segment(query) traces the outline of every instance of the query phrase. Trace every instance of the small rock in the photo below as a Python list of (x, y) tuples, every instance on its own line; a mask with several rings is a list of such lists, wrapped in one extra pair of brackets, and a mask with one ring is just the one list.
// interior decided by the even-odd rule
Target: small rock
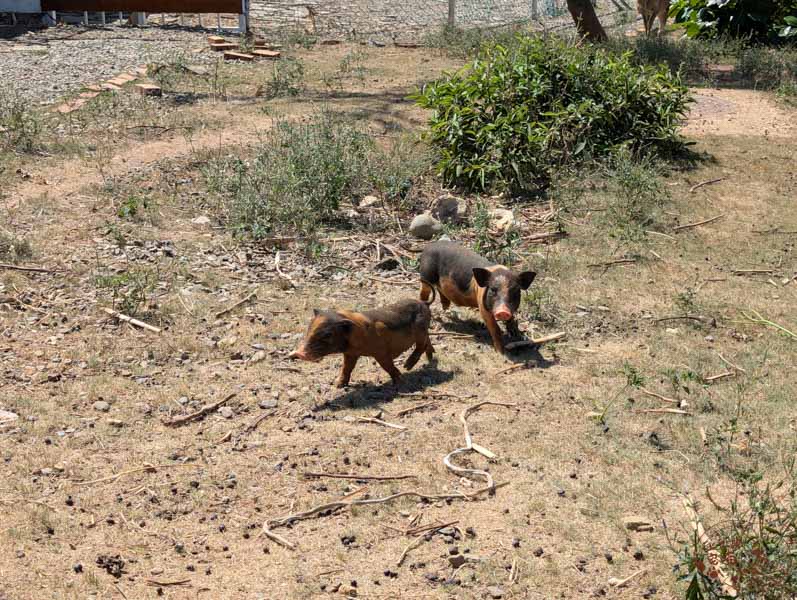
[(396, 269), (400, 267), (400, 262), (394, 257), (387, 257), (379, 262), (373, 267), (377, 270), (387, 271), (391, 271)]
[(534, 556), (537, 557), (541, 557), (544, 553), (544, 549), (541, 547), (539, 547), (533, 551)]
[(205, 226), (210, 225), (211, 221), (209, 217), (208, 217), (204, 215), (192, 219), (192, 221), (191, 222), (196, 225)]
[(457, 223), (460, 219), (460, 212), (459, 199), (453, 196), (442, 196), (436, 200), (432, 209), (432, 215), (442, 222), (445, 223)]
[(275, 399), (264, 399), (259, 402), (259, 407), (262, 409), (272, 409), (278, 407), (278, 401)]
[(455, 545), (453, 545), (448, 548), (449, 555), (454, 556), (459, 554), (459, 548)]
[(715, 340), (714, 336), (708, 335), (704, 338), (706, 342), (713, 343)]
[(436, 235), (442, 232), (442, 224), (429, 213), (423, 213), (416, 216), (411, 223), (409, 229), (410, 234), (417, 238), (425, 240), (430, 240)]
[(511, 210), (496, 208), (489, 211), (491, 227), (501, 232), (507, 232), (514, 226), (515, 222), (514, 214)]
[(515, 537), (512, 541), (512, 546), (515, 548), (520, 548), (521, 544), (521, 543), (520, 539), (516, 538)]
[(644, 553), (640, 550), (636, 550), (633, 555), (634, 559), (638, 561), (641, 561), (645, 559), (645, 557)]
[(234, 412), (232, 408), (227, 406), (222, 406), (218, 411), (221, 416), (227, 419), (229, 419), (233, 417), (234, 416)]
[(77, 563), (72, 566), (74, 572), (79, 574), (83, 572), (83, 566), (81, 563)]
[(120, 428), (124, 427), (124, 421), (117, 419), (110, 419), (106, 422), (113, 427)]
[(505, 593), (503, 588), (496, 586), (492, 586), (487, 588), (487, 592), (492, 599), (498, 599), (503, 598)]
[(623, 519), (624, 527), (629, 530), (642, 532), (655, 530), (653, 524), (646, 518), (638, 516), (628, 516)]
[(100, 412), (109, 412), (110, 408), (110, 404), (108, 402), (104, 401), (96, 401), (93, 405), (93, 409)]
[(458, 554), (453, 556), (449, 556), (448, 561), (451, 567), (456, 569), (465, 564), (466, 558), (462, 555)]
[(360, 208), (370, 208), (379, 204), (381, 200), (377, 197), (372, 195), (367, 195), (363, 197), (358, 206)]

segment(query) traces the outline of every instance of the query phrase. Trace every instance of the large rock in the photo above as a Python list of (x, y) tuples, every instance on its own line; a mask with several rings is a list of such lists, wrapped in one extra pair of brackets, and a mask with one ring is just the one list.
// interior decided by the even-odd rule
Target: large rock
[(18, 421), (19, 417), (16, 413), (0, 409), (0, 429), (7, 426), (10, 426)]
[(442, 224), (429, 213), (423, 213), (416, 216), (410, 224), (409, 233), (417, 238), (425, 240), (430, 240), (436, 235), (442, 232), (443, 229)]

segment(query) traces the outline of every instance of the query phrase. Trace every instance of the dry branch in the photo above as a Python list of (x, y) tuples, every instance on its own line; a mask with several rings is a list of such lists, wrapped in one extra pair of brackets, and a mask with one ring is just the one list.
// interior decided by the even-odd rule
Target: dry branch
[(220, 311), (215, 314), (215, 318), (218, 319), (242, 305), (247, 303), (256, 298), (256, 292), (252, 292), (247, 296), (229, 307)]
[(281, 260), (281, 252), (277, 250), (275, 257), (275, 268), (277, 273), (279, 277), (287, 281), (290, 286), (295, 288), (297, 286), (292, 279), (282, 271), (280, 266)]
[(733, 377), (736, 373), (728, 371), (726, 372), (704, 378), (704, 382), (711, 382), (722, 379), (728, 377)]
[(689, 193), (694, 193), (698, 189), (702, 187), (716, 183), (725, 180), (724, 176), (719, 178), (717, 178), (701, 182), (693, 186), (689, 189)]
[(532, 347), (559, 340), (567, 336), (566, 332), (560, 332), (548, 335), (539, 338), (534, 338), (527, 340), (522, 340), (514, 342), (511, 342), (505, 345), (505, 350), (512, 351), (524, 347)]
[(0, 264), (0, 269), (9, 270), (14, 270), (24, 272), (50, 273), (55, 272), (48, 269), (38, 267), (11, 265), (13, 264)]
[(145, 463), (142, 467), (126, 470), (113, 475), (98, 479), (86, 481), (74, 481), (75, 485), (90, 485), (110, 481), (114, 481), (124, 476), (139, 472), (157, 472), (157, 469), (179, 467), (198, 467), (198, 465), (186, 463), (164, 464), (156, 465)]
[(683, 497), (682, 502), (698, 539), (703, 546), (707, 553), (710, 561), (717, 575), (716, 579), (719, 581), (723, 588), (723, 593), (731, 597), (737, 597), (737, 591), (733, 585), (731, 577), (727, 573), (725, 566), (718, 551), (713, 548), (711, 541), (706, 533), (702, 524), (694, 508), (692, 500), (687, 497)]
[(156, 333), (163, 331), (159, 328), (109, 308), (105, 307), (104, 306), (103, 311), (119, 320), (130, 323), (130, 324)]
[(732, 363), (726, 359), (719, 353), (718, 354), (719, 358), (725, 363), (732, 368), (743, 373), (746, 373), (746, 370)]
[(718, 215), (702, 221), (681, 225), (674, 228), (674, 231), (679, 231), (711, 223), (720, 219), (725, 216), (724, 212), (723, 214)]
[(185, 585), (191, 583), (191, 579), (180, 580), (167, 582), (163, 582), (155, 580), (150, 580), (146, 580), (146, 585), (156, 587), (163, 587)]
[(587, 266), (590, 268), (608, 268), (612, 266), (623, 264), (627, 264), (636, 263), (636, 259), (619, 259), (615, 260), (602, 263), (588, 264)]
[(342, 474), (334, 473), (312, 472), (306, 472), (303, 476), (310, 478), (333, 478), (337, 479), (366, 480), (387, 481), (392, 480), (417, 479), (416, 475), (407, 474), (403, 475), (386, 476), (355, 474)]
[(201, 419), (206, 415), (213, 412), (238, 394), (235, 392), (230, 394), (221, 400), (212, 404), (206, 405), (199, 410), (186, 416), (176, 418), (168, 421), (164, 421), (163, 424), (170, 427), (179, 426)]
[(771, 274), (775, 271), (771, 269), (733, 269), (733, 273), (737, 275), (750, 274)]
[(680, 401), (666, 397), (654, 392), (648, 390), (644, 388), (640, 388), (640, 391), (649, 396), (654, 397), (660, 400), (677, 405), (680, 405)]
[(428, 407), (437, 405), (433, 402), (427, 403), (414, 406), (397, 412), (396, 415), (397, 417), (401, 417), (416, 411), (421, 410)]
[(407, 427), (387, 422), (377, 418), (367, 417), (357, 417), (358, 422), (374, 423), (382, 426), (399, 430), (406, 430)]
[(636, 412), (641, 413), (669, 414), (686, 415), (690, 417), (691, 413), (685, 410), (670, 408), (655, 408), (653, 409), (644, 409)]

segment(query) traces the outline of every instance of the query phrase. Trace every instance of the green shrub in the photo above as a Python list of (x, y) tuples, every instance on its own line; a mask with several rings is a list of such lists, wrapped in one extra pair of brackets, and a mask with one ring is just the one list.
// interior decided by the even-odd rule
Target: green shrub
[(738, 484), (736, 497), (730, 505), (722, 510), (722, 520), (715, 525), (705, 528), (712, 546), (708, 549), (696, 536), (681, 550), (679, 576), (689, 584), (685, 596), (688, 600), (724, 600), (729, 597), (719, 581), (715, 560), (717, 556), (722, 561), (725, 573), (736, 590), (735, 598), (743, 600), (789, 598), (797, 597), (797, 551), (794, 546), (797, 539), (797, 483), (794, 462), (792, 458), (786, 466), (784, 475), (779, 481), (765, 482), (760, 473), (752, 472), (742, 477)]
[(260, 89), (260, 94), (266, 98), (271, 99), (279, 97), (294, 97), (299, 95), (305, 88), (304, 72), (304, 63), (299, 59), (291, 57), (283, 57), (273, 63), (273, 69), (270, 77)]
[(629, 54), (617, 55), (591, 46), (576, 47), (554, 38), (529, 37), (517, 35), (511, 45), (490, 44), (467, 68), (426, 86), (413, 97), (420, 106), (434, 111), (430, 121), (430, 138), (440, 151), (439, 169), (446, 183), (473, 189), (508, 187), (517, 191), (546, 185), (553, 170), (560, 166), (607, 155), (620, 145), (630, 145), (633, 150), (652, 149), (671, 151), (682, 148), (678, 128), (690, 98), (687, 87), (664, 66), (652, 67), (634, 65)]
[(203, 169), (209, 188), (219, 196), (230, 226), (239, 234), (261, 237), (280, 231), (307, 232), (320, 225), (334, 220), (341, 201), (346, 197), (361, 195), (368, 184), (368, 162), (373, 149), (372, 141), (364, 132), (331, 113), (324, 112), (305, 123), (280, 122), (264, 136), (251, 161), (229, 156), (210, 161)]
[(670, 12), (675, 18), (675, 22), (683, 27), (687, 36), (704, 38), (737, 37), (759, 42), (780, 42), (797, 36), (797, 0), (677, 0), (671, 4)]
[(29, 259), (32, 255), (32, 247), (30, 243), (27, 239), (18, 237), (12, 234), (7, 234), (0, 230), (0, 260), (16, 262), (22, 259)]

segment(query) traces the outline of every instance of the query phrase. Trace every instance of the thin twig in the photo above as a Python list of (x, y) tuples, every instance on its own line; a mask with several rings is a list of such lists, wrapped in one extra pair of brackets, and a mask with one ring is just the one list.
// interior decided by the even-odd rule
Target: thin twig
[(292, 550), (296, 549), (296, 546), (283, 537), (277, 534), (270, 530), (265, 522), (262, 527), (262, 531), (265, 536), (274, 541)]
[(397, 412), (396, 415), (397, 417), (401, 417), (416, 411), (421, 410), (428, 407), (437, 405), (433, 402), (417, 405)]
[(377, 418), (367, 417), (357, 417), (358, 422), (364, 422), (377, 424), (382, 426), (399, 430), (406, 430), (407, 427), (387, 422)]
[(729, 372), (726, 372), (704, 378), (705, 383), (706, 382), (711, 382), (728, 377), (732, 377), (736, 374), (733, 372), (727, 371)]
[(523, 347), (532, 347), (559, 340), (567, 336), (566, 332), (558, 332), (556, 333), (547, 335), (540, 338), (534, 338), (527, 340), (523, 340), (509, 343), (505, 345), (505, 350), (510, 351)]
[(237, 395), (237, 391), (230, 394), (221, 400), (212, 404), (204, 406), (199, 410), (191, 414), (166, 421), (163, 422), (164, 425), (173, 427), (175, 426), (179, 426), (201, 419), (206, 415), (213, 412)]
[(635, 412), (642, 413), (669, 414), (687, 415), (691, 416), (690, 412), (684, 410), (671, 408), (655, 408), (653, 409), (644, 409)]
[(163, 468), (184, 467), (199, 467), (199, 465), (184, 463), (166, 464), (154, 465), (146, 463), (141, 467), (128, 470), (106, 477), (98, 479), (86, 481), (74, 481), (75, 485), (90, 485), (98, 483), (102, 483), (108, 481), (114, 481), (124, 476), (139, 472), (155, 472), (159, 469)]
[(121, 321), (127, 322), (135, 326), (157, 333), (162, 332), (161, 328), (149, 324), (109, 308), (103, 307), (103, 311)]
[(415, 479), (418, 477), (412, 474), (389, 476), (354, 474), (325, 473), (321, 472), (306, 472), (303, 476), (310, 478), (333, 478), (338, 479), (365, 480), (387, 481), (392, 480)]
[(227, 308), (220, 311), (215, 314), (215, 318), (217, 319), (221, 317), (234, 310), (240, 306), (247, 303), (256, 298), (256, 292), (252, 292), (246, 297), (240, 300), (234, 304)]
[(737, 275), (750, 274), (770, 274), (774, 273), (774, 269), (733, 269), (733, 273)]
[(648, 390), (644, 388), (639, 389), (645, 394), (656, 398), (663, 401), (677, 405), (680, 405), (680, 401), (666, 397), (654, 392)]
[(615, 260), (602, 263), (588, 264), (587, 266), (590, 268), (608, 268), (615, 265), (637, 263), (636, 259), (619, 259)]
[(718, 354), (719, 358), (725, 363), (732, 368), (736, 370), (746, 374), (746, 370), (740, 367), (729, 361), (725, 358), (719, 353)]
[(293, 280), (282, 271), (280, 266), (281, 260), (281, 252), (277, 250), (275, 257), (275, 266), (277, 273), (280, 277), (288, 282), (293, 288), (297, 287)]
[(191, 579), (180, 580), (167, 582), (163, 582), (155, 580), (150, 580), (146, 580), (146, 585), (156, 587), (163, 587), (185, 585), (191, 583)]
[(702, 221), (682, 225), (675, 227), (673, 231), (679, 231), (711, 223), (720, 219), (726, 215), (724, 213)]
[(772, 327), (786, 334), (792, 338), (797, 340), (797, 333), (794, 332), (772, 321), (765, 318), (758, 312), (752, 309), (749, 314), (742, 311), (742, 315), (745, 319), (754, 324), (758, 324)]
[(726, 177), (717, 178), (701, 182), (693, 186), (689, 189), (689, 193), (694, 193), (698, 189), (702, 187), (716, 183), (724, 180)]
[(425, 536), (420, 536), (405, 548), (397, 562), (397, 566), (400, 567), (403, 563), (409, 552), (418, 547), (425, 541)]
[(52, 273), (55, 271), (39, 267), (23, 266), (14, 265), (10, 264), (0, 264), (0, 269), (21, 271), (24, 272)]

